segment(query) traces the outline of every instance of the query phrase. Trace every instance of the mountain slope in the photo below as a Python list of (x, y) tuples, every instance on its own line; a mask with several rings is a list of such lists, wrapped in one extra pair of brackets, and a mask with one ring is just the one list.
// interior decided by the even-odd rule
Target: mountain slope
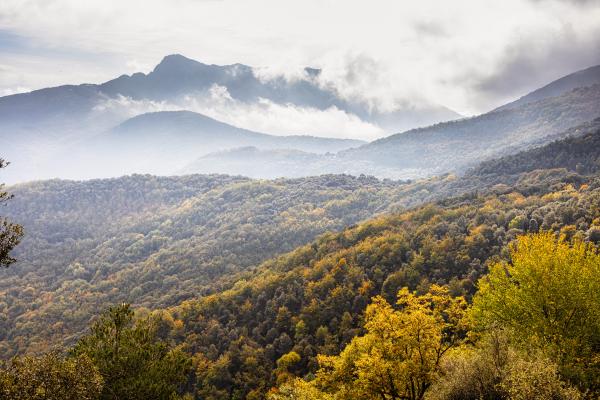
[[(541, 146), (549, 142), (579, 132), (568, 130), (600, 117), (600, 84), (576, 89), (559, 96), (545, 99), (512, 108), (494, 111), (471, 118), (437, 124), (380, 139), (356, 148), (342, 151), (334, 155), (306, 156), (295, 164), (292, 154), (288, 160), (278, 162), (297, 176), (306, 176), (318, 171), (325, 173), (370, 174), (382, 178), (411, 179), (453, 172), (462, 172), (480, 162), (533, 147)], [(255, 177), (264, 177), (253, 166), (259, 163), (263, 154), (247, 153), (235, 161), (235, 168), (231, 169), (231, 153), (211, 155), (210, 160), (200, 160), (187, 168), (186, 172), (216, 172), (218, 166), (222, 166), (224, 171), (242, 170), (255, 171)]]
[(572, 127), (594, 119), (600, 116), (600, 84), (573, 90), (562, 95), (504, 110), (494, 111), (472, 118), (438, 124), (426, 128), (416, 129), (372, 142), (359, 148), (342, 152), (339, 156), (351, 163), (355, 160), (362, 160), (372, 162), (380, 166), (401, 170), (409, 168), (421, 170), (426, 175), (461, 169), (479, 162), (500, 155), (507, 149), (522, 148), (534, 143), (539, 143), (546, 137), (551, 137)]
[(171, 319), (178, 321), (178, 328), (173, 329), (172, 338), (183, 338), (187, 350), (201, 359), (203, 368), (198, 371), (197, 386), (202, 399), (218, 399), (234, 390), (240, 398), (267, 392), (276, 382), (281, 372), (279, 359), (293, 350), (300, 357), (291, 368), (295, 376), (304, 376), (317, 370), (316, 354), (335, 355), (355, 336), (361, 333), (364, 311), (374, 295), (381, 295), (393, 303), (400, 288), (405, 287), (425, 293), (431, 284), (448, 284), (453, 295), (472, 295), (478, 279), (486, 273), (489, 263), (506, 257), (507, 244), (524, 232), (534, 232), (540, 228), (587, 238), (590, 226), (598, 223), (600, 212), (597, 206), (600, 195), (600, 179), (572, 180), (567, 176), (548, 171), (524, 174), (520, 185), (499, 193), (494, 192), (432, 204), (398, 214), (376, 218), (336, 233), (326, 234), (308, 245), (264, 263), (227, 290), (184, 303), (167, 311)]
[(551, 97), (559, 96), (577, 88), (591, 86), (596, 84), (600, 84), (600, 65), (581, 70), (573, 73), (556, 80), (524, 96), (513, 102), (503, 105), (495, 110), (500, 110), (512, 108)]
[(235, 127), (215, 120), (200, 114), (187, 111), (166, 111), (143, 114), (132, 118), (105, 133), (67, 148), (63, 158), (66, 170), (59, 175), (73, 179), (85, 179), (97, 176), (117, 176), (133, 173), (148, 173), (160, 175), (170, 175), (178, 173), (187, 165), (199, 157), (212, 152), (225, 150), (242, 146), (254, 146), (263, 149), (298, 149), (295, 151), (320, 152), (335, 152), (364, 144), (359, 140), (324, 138), (308, 136), (274, 136)]
[(590, 123), (572, 130), (574, 135), (561, 140), (557, 140), (546, 145), (500, 158), (484, 162), (467, 172), (467, 176), (491, 174), (502, 175), (516, 174), (537, 169), (563, 168), (585, 174), (596, 173), (600, 171), (600, 117)]

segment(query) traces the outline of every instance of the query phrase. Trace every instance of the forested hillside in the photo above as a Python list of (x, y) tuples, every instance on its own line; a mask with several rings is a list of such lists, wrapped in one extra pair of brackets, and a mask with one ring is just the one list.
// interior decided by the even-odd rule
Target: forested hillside
[(488, 174), (505, 175), (515, 174), (536, 169), (564, 168), (581, 173), (589, 174), (598, 172), (600, 168), (600, 119), (596, 119), (588, 124), (568, 130), (574, 135), (562, 140), (558, 140), (546, 145), (505, 157), (484, 162), (466, 174), (469, 175), (484, 175)]
[(196, 176), (164, 178), (138, 175), (116, 179), (82, 182), (46, 181), (9, 188), (16, 198), (6, 209), (9, 216), (26, 227), (27, 236), (14, 255), (20, 260), (16, 267), (3, 272), (0, 289), (3, 294), (1, 333), (4, 354), (45, 349), (49, 344), (71, 341), (96, 313), (99, 306), (125, 301), (149, 307), (169, 306), (217, 288), (215, 280), (254, 265), (310, 241), (323, 232), (340, 229), (386, 210), (402, 199), (403, 183), (345, 176), (327, 176), (294, 180), (259, 181), (223, 176)]
[(484, 195), (460, 198), (424, 206), (408, 212), (378, 218), (335, 234), (326, 234), (313, 243), (265, 263), (230, 289), (198, 300), (187, 302), (171, 310), (174, 319), (183, 321), (183, 327), (175, 329), (172, 334), (186, 343), (186, 350), (199, 357), (202, 368), (198, 370), (198, 389), (201, 397), (211, 399), (244, 397), (250, 393), (263, 393), (277, 383), (278, 374), (290, 371), (279, 369), (283, 355), (293, 352), (300, 356), (289, 369), (298, 377), (317, 370), (317, 354), (337, 354), (355, 336), (362, 333), (363, 313), (373, 296), (379, 295), (393, 303), (399, 289), (405, 287), (423, 294), (434, 284), (447, 284), (452, 295), (472, 296), (478, 279), (486, 273), (491, 262), (507, 259), (507, 244), (523, 233), (548, 230), (584, 240), (600, 241), (600, 182), (597, 178), (587, 179), (558, 170), (525, 173), (514, 188), (499, 187)]
[[(326, 231), (335, 231), (384, 212), (398, 212), (407, 208), (448, 197), (485, 191), (492, 186), (499, 194), (518, 184), (526, 194), (530, 184), (521, 172), (552, 167), (587, 173), (595, 171), (600, 147), (586, 145), (597, 141), (600, 133), (588, 126), (581, 137), (565, 140), (515, 156), (520, 160), (516, 165), (511, 157), (484, 164), (464, 177), (449, 175), (424, 181), (406, 182), (382, 181), (373, 178), (332, 175), (291, 180), (255, 181), (239, 177), (195, 175), (165, 178), (137, 175), (116, 179), (81, 182), (53, 180), (21, 185), (10, 188), (17, 198), (5, 209), (12, 220), (25, 226), (27, 234), (15, 253), (20, 262), (8, 271), (0, 282), (0, 290), (3, 294), (0, 337), (8, 355), (26, 351), (42, 351), (52, 344), (72, 342), (101, 307), (124, 301), (151, 308), (172, 306), (189, 299), (219, 290), (237, 279), (237, 274), (270, 258), (305, 244)], [(545, 174), (573, 179), (568, 173), (555, 170)], [(568, 155), (578, 148), (576, 164)]]
[[(481, 164), (462, 177), (448, 175), (427, 180), (401, 182), (340, 175), (266, 181), (220, 175), (160, 178), (146, 175), (82, 182), (52, 180), (9, 187), (16, 197), (6, 209), (11, 219), (26, 226), (27, 237), (14, 254), (20, 262), (6, 271), (0, 284), (1, 346), (3, 357), (24, 353), (35, 354), (46, 352), (54, 346), (74, 345), (101, 310), (115, 303), (133, 303), (144, 316), (152, 309), (160, 320), (153, 335), (192, 356), (194, 371), (178, 370), (190, 374), (185, 389), (207, 399), (260, 398), (280, 384), (273, 396), (285, 395), (293, 376), (309, 378), (323, 367), (318, 354), (335, 356), (356, 337), (365, 333), (365, 310), (375, 295), (392, 304), (403, 286), (424, 296), (433, 285), (446, 285), (450, 296), (463, 296), (469, 302), (492, 263), (508, 259), (508, 245), (521, 234), (548, 231), (561, 233), (565, 238), (600, 243), (600, 183), (597, 176), (600, 131), (594, 123), (575, 128), (576, 135), (526, 152)], [(578, 385), (590, 385), (588, 381), (572, 378)]]

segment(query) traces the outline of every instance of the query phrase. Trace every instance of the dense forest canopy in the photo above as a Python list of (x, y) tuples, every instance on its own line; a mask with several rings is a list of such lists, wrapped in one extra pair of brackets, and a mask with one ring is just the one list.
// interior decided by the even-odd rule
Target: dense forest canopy
[[(425, 202), (491, 189), (496, 194), (508, 193), (515, 184), (525, 196), (555, 182), (581, 183), (581, 174), (596, 172), (599, 146), (593, 146), (600, 134), (595, 126), (587, 126), (577, 137), (483, 164), (464, 177), (448, 176), (415, 182), (382, 181), (373, 178), (332, 175), (290, 180), (259, 181), (221, 175), (159, 178), (147, 175), (136, 175), (115, 179), (84, 182), (52, 180), (20, 185), (9, 188), (19, 198), (4, 209), (12, 219), (26, 226), (29, 233), (15, 253), (20, 262), (6, 273), (0, 284), (4, 298), (0, 304), (0, 337), (7, 356), (23, 352), (40, 352), (55, 344), (74, 342), (100, 307), (123, 301), (150, 308), (175, 306), (185, 300), (226, 289), (243, 274), (267, 259), (305, 244), (324, 232), (338, 230), (384, 212), (397, 212)], [(491, 248), (468, 262), (484, 264), (490, 253), (499, 251)], [(567, 169), (528, 174), (522, 171), (548, 167)], [(521, 160), (519, 169), (514, 168), (514, 158)], [(576, 151), (577, 163), (567, 156)], [(464, 278), (458, 271), (451, 271), (453, 277)], [(387, 277), (391, 272), (384, 269), (380, 273)]]

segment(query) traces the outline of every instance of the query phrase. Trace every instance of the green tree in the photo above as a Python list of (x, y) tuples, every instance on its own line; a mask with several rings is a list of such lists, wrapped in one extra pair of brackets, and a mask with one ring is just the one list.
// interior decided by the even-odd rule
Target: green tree
[[(0, 267), (7, 267), (16, 261), (10, 254), (11, 250), (19, 243), (23, 235), (23, 229), (20, 225), (12, 223), (7, 219), (0, 216)], [(4, 190), (4, 184), (0, 184), (0, 206), (4, 204), (13, 197), (10, 194)], [(5, 168), (8, 164), (6, 161), (0, 158), (0, 169)]]
[(102, 388), (103, 380), (97, 369), (89, 358), (83, 356), (64, 358), (55, 353), (49, 353), (39, 357), (22, 357), (14, 358), (0, 368), (0, 398), (14, 400), (93, 400), (99, 398)]
[(480, 328), (487, 328), (497, 326), (505, 327), (515, 342), (524, 346), (545, 349), (561, 368), (561, 372), (581, 385), (598, 390), (600, 371), (600, 274), (600, 256), (594, 246), (577, 240), (570, 245), (564, 238), (558, 239), (551, 233), (546, 232), (520, 237), (510, 249), (511, 262), (491, 264), (489, 275), (479, 281), (479, 291), (474, 298), (472, 315)]
[(87, 356), (95, 363), (105, 382), (100, 399), (112, 400), (123, 399), (133, 400), (138, 399), (171, 399), (175, 397), (180, 385), (186, 381), (191, 365), (190, 358), (180, 350), (171, 348), (168, 344), (158, 339), (156, 335), (156, 322), (150, 318), (134, 321), (134, 312), (127, 303), (111, 307), (92, 325), (90, 333), (79, 341), (73, 350), (73, 354)]

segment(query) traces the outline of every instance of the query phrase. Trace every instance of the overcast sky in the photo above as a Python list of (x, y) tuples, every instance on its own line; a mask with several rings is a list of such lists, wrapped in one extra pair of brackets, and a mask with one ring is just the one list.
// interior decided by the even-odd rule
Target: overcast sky
[(240, 63), (268, 68), (267, 72), (293, 74), (304, 66), (320, 67), (347, 93), (408, 103), (435, 102), (467, 115), (488, 110), (570, 72), (600, 63), (600, 0), (577, 1), (557, 0), (414, 0), (338, 0), (117, 0), (0, 0), (0, 95), (68, 83), (100, 83), (124, 73), (149, 72), (166, 54), (179, 53), (203, 62), (218, 64)]

